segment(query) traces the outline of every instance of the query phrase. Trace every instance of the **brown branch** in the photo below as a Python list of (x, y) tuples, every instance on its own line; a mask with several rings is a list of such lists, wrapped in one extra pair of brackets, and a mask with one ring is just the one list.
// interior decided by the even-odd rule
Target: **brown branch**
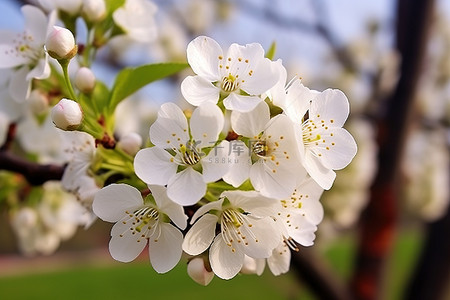
[(406, 0), (399, 0), (397, 10), (397, 48), (402, 56), (401, 75), (395, 91), (387, 102), (386, 113), (378, 122), (379, 163), (378, 172), (371, 190), (371, 197), (368, 205), (362, 216), (360, 224), (360, 239), (356, 261), (356, 268), (353, 275), (352, 288), (357, 299), (375, 299), (379, 296), (382, 270), (392, 244), (397, 219), (396, 190), (396, 185), (399, 161), (401, 156), (414, 94), (418, 81), (425, 50), (428, 26), (434, 2), (430, 0), (418, 0), (412, 5)]
[(315, 256), (316, 249), (305, 248), (301, 248), (299, 252), (292, 252), (291, 265), (292, 269), (297, 272), (299, 277), (308, 285), (310, 289), (314, 292), (318, 299), (331, 300), (347, 300), (351, 299), (350, 293), (345, 287), (345, 286), (331, 270)]
[(43, 165), (27, 161), (7, 151), (0, 151), (0, 170), (5, 170), (15, 172), (23, 175), (31, 185), (40, 185), (50, 180), (61, 180), (65, 167), (63, 166), (47, 164), (48, 165)]

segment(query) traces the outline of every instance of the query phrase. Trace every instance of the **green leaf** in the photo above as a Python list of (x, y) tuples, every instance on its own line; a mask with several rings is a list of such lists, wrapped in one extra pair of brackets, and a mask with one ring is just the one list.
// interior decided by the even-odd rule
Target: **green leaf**
[(108, 14), (110, 14), (120, 7), (124, 5), (125, 1), (126, 0), (107, 0), (105, 1), (106, 7)]
[(273, 60), (275, 55), (276, 49), (276, 42), (272, 42), (272, 43), (266, 54), (266, 58), (271, 59), (269, 60)]
[(152, 82), (162, 79), (177, 73), (188, 67), (188, 63), (159, 63), (157, 64), (151, 64), (133, 68), (127, 68), (121, 71), (117, 76), (110, 95), (109, 104), (110, 112), (113, 112), (116, 106), (124, 99), (134, 93), (141, 88)]

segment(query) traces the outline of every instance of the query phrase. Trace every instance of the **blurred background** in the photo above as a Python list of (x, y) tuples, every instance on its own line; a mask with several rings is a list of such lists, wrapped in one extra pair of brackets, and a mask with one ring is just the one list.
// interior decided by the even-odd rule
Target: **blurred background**
[[(350, 0), (152, 0), (158, 7), (156, 18), (158, 37), (153, 43), (133, 45), (118, 41), (103, 49), (93, 69), (99, 79), (111, 86), (117, 72), (126, 66), (165, 61), (185, 61), (186, 45), (198, 35), (209, 35), (225, 48), (232, 43), (244, 44), (258, 42), (266, 49), (276, 42), (275, 60), (281, 58), (288, 71), (288, 79), (300, 75), (304, 84), (313, 89), (338, 88), (345, 92), (350, 102), (350, 117), (345, 126), (357, 140), (358, 152), (350, 166), (338, 172), (334, 187), (323, 194), (321, 201), (325, 208), (325, 218), (319, 226), (315, 246), (302, 249), (293, 257), (290, 274), (274, 277), (267, 271), (260, 277), (253, 275), (242, 275), (228, 282), (215, 278), (208, 287), (200, 287), (187, 276), (183, 260), (177, 268), (165, 275), (157, 275), (149, 265), (147, 255), (129, 264), (114, 262), (107, 250), (111, 225), (97, 220), (88, 230), (80, 228), (52, 254), (23, 255), (11, 226), (11, 217), (3, 209), (0, 216), (0, 299), (115, 299), (121, 297), (164, 297), (168, 298), (227, 299), (231, 296), (241, 299), (450, 299), (450, 217), (448, 209), (450, 178), (449, 144), (450, 138), (450, 1), (440, 0), (417, 1), (397, 0), (362, 1)], [(172, 101), (184, 104), (179, 88), (180, 81), (187, 73), (178, 78), (154, 83), (121, 104), (117, 117), (118, 127), (125, 132), (135, 130), (146, 139), (151, 120), (161, 102)], [(24, 27), (20, 6), (34, 1), (2, 0), (0, 4), (0, 28), (20, 30)]]

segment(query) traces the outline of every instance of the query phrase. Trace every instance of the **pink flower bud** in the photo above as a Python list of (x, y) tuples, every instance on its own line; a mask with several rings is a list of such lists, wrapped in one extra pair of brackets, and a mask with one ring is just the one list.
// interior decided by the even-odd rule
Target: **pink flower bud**
[(188, 262), (187, 268), (187, 272), (190, 277), (196, 282), (204, 286), (208, 285), (212, 280), (214, 276), (214, 272), (206, 270), (204, 259), (201, 257), (196, 257), (194, 258)]
[(118, 143), (118, 147), (119, 147), (127, 153), (133, 156), (139, 151), (142, 145), (142, 138), (139, 134), (132, 132), (125, 135), (120, 139)]
[(73, 35), (71, 31), (65, 28), (57, 26), (53, 26), (53, 30), (49, 33), (46, 39), (46, 49), (50, 56), (54, 58), (59, 60), (64, 59), (71, 59), (76, 55), (77, 51), (77, 45), (75, 44), (75, 40)]
[(91, 69), (85, 67), (81, 67), (77, 72), (75, 78), (75, 86), (82, 92), (86, 94), (88, 94), (92, 92), (95, 87), (96, 81), (96, 80), (95, 76), (91, 70)]
[(63, 98), (57, 105), (52, 108), (51, 113), (52, 120), (56, 127), (60, 128), (60, 129), (69, 131), (76, 130), (80, 125), (82, 121), (83, 117), (83, 113), (80, 106), (77, 102), (67, 99)]

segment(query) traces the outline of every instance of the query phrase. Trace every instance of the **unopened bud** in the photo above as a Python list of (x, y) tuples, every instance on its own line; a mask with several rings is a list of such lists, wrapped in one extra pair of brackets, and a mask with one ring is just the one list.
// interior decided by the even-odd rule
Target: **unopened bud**
[(32, 112), (36, 115), (40, 115), (47, 111), (49, 106), (48, 98), (41, 92), (38, 90), (33, 90), (27, 100), (28, 100), (29, 105)]
[(61, 60), (65, 59), (69, 60), (74, 57), (77, 53), (78, 49), (73, 35), (71, 31), (65, 28), (57, 26), (53, 26), (53, 30), (49, 34), (46, 39), (46, 48), (49, 55), (57, 60)]
[(81, 67), (77, 72), (75, 78), (75, 86), (82, 92), (86, 94), (87, 94), (91, 93), (94, 89), (95, 88), (96, 80), (95, 76), (91, 70), (92, 69), (90, 69), (86, 67)]
[(211, 282), (214, 277), (214, 273), (210, 270), (207, 270), (205, 266), (205, 262), (203, 258), (201, 257), (196, 257), (194, 258), (188, 262), (187, 268), (187, 272), (190, 277), (196, 282), (201, 285), (206, 286)]
[(67, 99), (63, 98), (57, 105), (52, 108), (51, 114), (52, 120), (56, 127), (60, 128), (60, 129), (69, 131), (76, 130), (80, 125), (82, 121), (83, 117), (83, 113), (80, 106), (77, 102)]
[(125, 135), (120, 139), (118, 143), (118, 147), (119, 147), (127, 153), (133, 156), (139, 151), (142, 145), (142, 137), (138, 134), (134, 132), (132, 132)]
[(91, 22), (98, 22), (102, 20), (103, 20), (106, 15), (106, 8), (105, 1), (103, 0), (83, 0), (82, 12), (87, 20)]
[(260, 275), (263, 273), (265, 265), (265, 259), (258, 259), (252, 258), (246, 255), (244, 257), (244, 262), (242, 267), (240, 273), (245, 274), (255, 274)]

